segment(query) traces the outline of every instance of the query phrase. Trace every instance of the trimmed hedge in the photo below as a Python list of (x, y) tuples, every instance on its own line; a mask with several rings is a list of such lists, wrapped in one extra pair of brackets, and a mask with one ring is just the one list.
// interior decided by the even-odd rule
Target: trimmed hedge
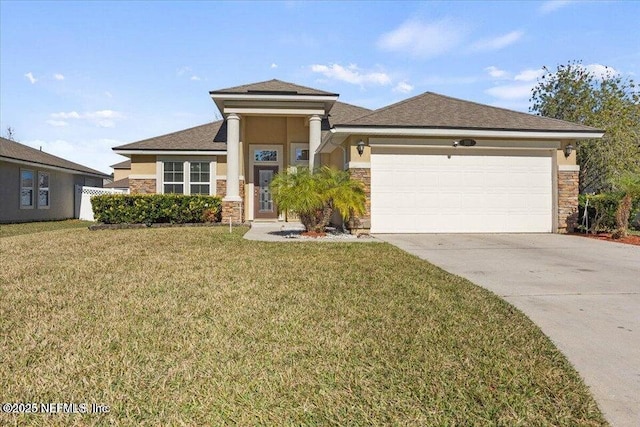
[(174, 223), (190, 223), (219, 222), (221, 215), (221, 197), (213, 196), (169, 194), (134, 195), (122, 194), (95, 195), (91, 200), (95, 220), (105, 224), (120, 224), (124, 223), (133, 224)]
[[(578, 229), (585, 232), (589, 231), (596, 232), (612, 232), (616, 230), (616, 211), (619, 203), (623, 196), (623, 193), (615, 193), (603, 193), (595, 195), (579, 195), (579, 206)], [(640, 197), (633, 200), (632, 211), (630, 217), (629, 226), (633, 228), (636, 216), (640, 213)], [(587, 210), (589, 230), (586, 230), (583, 224), (585, 207), (588, 199), (588, 206)]]

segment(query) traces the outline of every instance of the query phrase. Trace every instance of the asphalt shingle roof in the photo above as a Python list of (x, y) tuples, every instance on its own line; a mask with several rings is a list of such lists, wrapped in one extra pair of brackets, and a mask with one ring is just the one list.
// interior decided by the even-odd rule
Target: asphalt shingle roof
[(125, 178), (118, 180), (108, 184), (106, 184), (102, 187), (107, 188), (129, 188), (129, 178)]
[(110, 166), (111, 168), (116, 169), (130, 169), (131, 167), (131, 160), (127, 160), (120, 162)]
[(226, 150), (226, 122), (222, 120), (214, 122), (171, 133), (143, 140), (120, 146), (114, 148), (114, 150), (173, 150), (196, 151)]
[(2, 157), (29, 162), (66, 169), (72, 171), (108, 177), (105, 173), (99, 171), (64, 159), (5, 138), (0, 137), (0, 157)]
[(333, 122), (334, 125), (340, 124), (350, 126), (439, 128), (470, 129), (514, 130), (529, 131), (554, 131), (593, 132), (599, 130), (591, 127), (550, 118), (514, 111), (450, 97), (430, 92), (422, 94), (377, 110), (355, 119), (339, 122)]
[(328, 92), (275, 79), (254, 83), (228, 88), (210, 91), (211, 94), (247, 94), (251, 93), (286, 94), (309, 95), (318, 95), (337, 96), (338, 94)]
[[(214, 150), (226, 150), (226, 121), (221, 120), (168, 134), (139, 141), (113, 148), (115, 150), (178, 150), (191, 151)], [(364, 108), (340, 102), (335, 102), (328, 118), (325, 118), (322, 123), (322, 131), (323, 135), (328, 132), (332, 124), (336, 121), (342, 121), (351, 120), (372, 111)], [(112, 166), (115, 168), (122, 163)]]

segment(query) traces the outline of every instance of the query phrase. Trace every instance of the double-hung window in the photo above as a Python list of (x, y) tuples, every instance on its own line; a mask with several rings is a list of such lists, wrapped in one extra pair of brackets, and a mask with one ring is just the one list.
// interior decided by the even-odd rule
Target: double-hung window
[(38, 209), (45, 209), (49, 208), (50, 204), (49, 176), (49, 173), (45, 172), (38, 172)]
[(30, 170), (23, 169), (20, 176), (21, 180), (20, 204), (20, 208), (27, 209), (34, 207), (34, 171)]
[(164, 164), (164, 193), (171, 193), (184, 194), (184, 163), (175, 161), (165, 161)]
[(190, 163), (190, 193), (193, 194), (210, 195), (210, 162), (201, 162), (195, 161)]

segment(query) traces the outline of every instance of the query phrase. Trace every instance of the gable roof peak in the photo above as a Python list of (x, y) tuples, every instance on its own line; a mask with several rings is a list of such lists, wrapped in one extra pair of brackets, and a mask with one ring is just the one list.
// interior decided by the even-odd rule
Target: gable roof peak
[(465, 100), (428, 91), (379, 109), (350, 121), (340, 124), (352, 126), (397, 127), (424, 128), (473, 129), (498, 130), (535, 131), (593, 132), (600, 130), (587, 126), (556, 119)]
[(272, 94), (311, 95), (324, 96), (338, 96), (338, 94), (325, 91), (284, 81), (273, 78), (273, 79), (226, 88), (210, 91), (210, 94), (257, 94), (261, 93)]

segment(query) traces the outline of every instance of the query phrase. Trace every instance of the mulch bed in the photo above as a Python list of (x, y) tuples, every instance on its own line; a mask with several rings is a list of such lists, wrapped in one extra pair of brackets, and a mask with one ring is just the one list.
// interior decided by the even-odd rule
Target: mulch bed
[(601, 233), (595, 234), (587, 233), (589, 234), (579, 233), (571, 233), (574, 235), (590, 238), (607, 241), (615, 242), (640, 246), (640, 236), (634, 235), (630, 235), (624, 238), (616, 239), (612, 238), (610, 233)]

